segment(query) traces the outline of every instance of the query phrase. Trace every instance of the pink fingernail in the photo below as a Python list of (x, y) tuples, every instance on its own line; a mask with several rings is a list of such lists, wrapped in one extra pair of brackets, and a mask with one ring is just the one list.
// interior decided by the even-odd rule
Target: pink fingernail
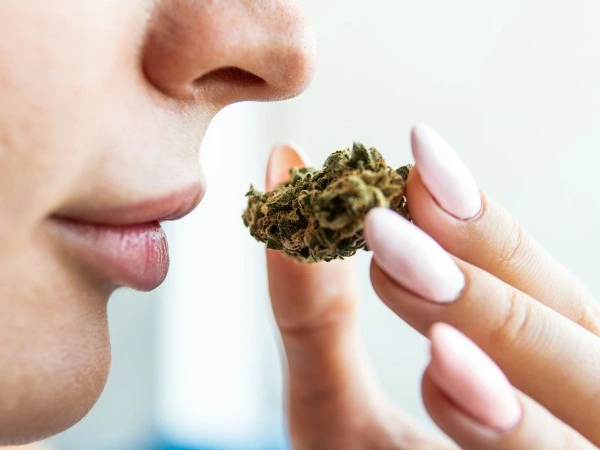
[(443, 392), (460, 408), (484, 425), (502, 432), (507, 431), (515, 427), (520, 420), (522, 415), (521, 407), (513, 388), (501, 370), (485, 353), (463, 334), (446, 324), (438, 323), (433, 326), (430, 332), (431, 344), (431, 362), (428, 368), (428, 374), (433, 383)]
[(433, 130), (427, 126), (422, 124), (414, 127), (411, 134), (412, 149), (417, 166), (424, 183), (438, 203), (450, 214), (460, 219), (468, 219), (477, 215), (480, 211), (482, 206), (479, 188), (470, 171), (450, 146)]
[(424, 232), (402, 217), (389, 209), (381, 208), (375, 208), (366, 216), (365, 234), (368, 247), (373, 251), (375, 260), (386, 273), (404, 287), (430, 301), (441, 303), (451, 302), (458, 297), (465, 285), (465, 278), (454, 261), (442, 247)]

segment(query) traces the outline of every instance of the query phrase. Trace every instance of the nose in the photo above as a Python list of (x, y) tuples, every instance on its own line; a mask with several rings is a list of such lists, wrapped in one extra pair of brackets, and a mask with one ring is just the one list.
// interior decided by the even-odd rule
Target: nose
[(207, 101), (219, 107), (238, 101), (284, 99), (297, 95), (307, 87), (313, 76), (315, 65), (315, 39), (305, 17), (294, 3), (288, 0), (159, 0), (150, 22), (142, 56), (143, 68), (147, 78), (153, 85), (167, 95), (180, 100)]

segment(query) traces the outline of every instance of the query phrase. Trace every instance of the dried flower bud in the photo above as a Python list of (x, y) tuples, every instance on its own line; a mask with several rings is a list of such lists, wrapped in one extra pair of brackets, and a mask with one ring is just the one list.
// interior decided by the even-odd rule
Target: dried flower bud
[(247, 194), (248, 204), (242, 219), (255, 239), (266, 243), (268, 248), (282, 251), (297, 260), (304, 262), (329, 261), (354, 255), (357, 250), (366, 248), (363, 235), (364, 219), (368, 211), (375, 207), (388, 207), (409, 218), (405, 194), (406, 182), (411, 165), (407, 165), (395, 170), (389, 167), (379, 152), (374, 148), (368, 149), (361, 144), (355, 143), (352, 149), (337, 151), (330, 155), (321, 170), (310, 168), (294, 168), (290, 170), (290, 180), (279, 184), (270, 192), (262, 193), (251, 186)]

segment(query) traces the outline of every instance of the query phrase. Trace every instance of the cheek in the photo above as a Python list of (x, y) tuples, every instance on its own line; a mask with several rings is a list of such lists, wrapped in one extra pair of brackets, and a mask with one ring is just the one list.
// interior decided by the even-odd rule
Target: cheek
[(137, 43), (136, 33), (140, 33), (146, 17), (145, 7), (140, 6), (143, 0), (118, 1), (67, 0), (50, 9), (44, 0), (20, 1), (3, 1), (0, 17), (0, 218), (0, 247), (3, 256), (31, 231), (36, 222), (48, 214), (71, 188), (70, 183), (99, 150), (93, 145), (99, 133), (98, 117), (106, 110), (105, 106), (115, 100), (110, 93), (128, 77), (134, 76), (135, 54)]
[(110, 361), (110, 349), (106, 313), (107, 290), (92, 284), (79, 275), (68, 272), (65, 264), (45, 247), (32, 247), (12, 261), (12, 266), (0, 273), (0, 341), (2, 349), (0, 360), (0, 445), (30, 442), (61, 432), (82, 418), (96, 401), (106, 382)]

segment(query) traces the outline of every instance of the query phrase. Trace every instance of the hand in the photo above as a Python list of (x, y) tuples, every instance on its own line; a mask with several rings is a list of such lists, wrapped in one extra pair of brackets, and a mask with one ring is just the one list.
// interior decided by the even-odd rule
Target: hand
[[(591, 449), (600, 444), (600, 369), (600, 307), (571, 274), (547, 255), (501, 207), (479, 191), (469, 172), (454, 153), (433, 131), (421, 126), (413, 131), (413, 149), (417, 164), (410, 177), (407, 194), (413, 220), (420, 229), (387, 210), (373, 210), (367, 218), (366, 238), (375, 255), (371, 272), (374, 287), (385, 303), (409, 324), (432, 339), (431, 361), (423, 377), (423, 396), (426, 408), (436, 423), (464, 449)], [(283, 335), (289, 363), (290, 427), (295, 448), (449, 448), (448, 444), (432, 440), (401, 413), (391, 407), (374, 382), (359, 347), (354, 320), (355, 297), (347, 263), (306, 266), (294, 264), (277, 253), (268, 254), (272, 303)], [(288, 147), (275, 152), (269, 166), (272, 181), (283, 176), (285, 166), (302, 163)]]
[[(369, 246), (374, 251), (371, 278), (378, 295), (398, 315), (421, 333), (428, 333), (432, 339), (432, 359), (423, 379), (423, 396), (427, 410), (438, 425), (464, 449), (590, 449), (600, 445), (600, 310), (598, 304), (573, 276), (539, 247), (504, 209), (479, 191), (470, 173), (452, 149), (432, 130), (420, 125), (412, 133), (412, 145), (417, 167), (409, 177), (407, 196), (415, 226), (386, 210), (373, 210), (366, 219), (366, 235)], [(481, 350), (461, 334), (445, 326), (431, 328), (437, 321), (449, 324), (468, 336)], [(515, 387), (509, 386), (500, 369)]]
[[(357, 294), (354, 269), (350, 261), (339, 261), (309, 265), (296, 263), (276, 251), (267, 250), (269, 285), (275, 318), (280, 329), (287, 358), (287, 379), (290, 435), (294, 449), (336, 450), (369, 449), (455, 449), (453, 445), (434, 438), (391, 404), (383, 394), (369, 367), (356, 322)], [(304, 166), (304, 161), (291, 146), (282, 146), (272, 153), (267, 170), (267, 189), (273, 188), (278, 182), (288, 178), (288, 168)]]

